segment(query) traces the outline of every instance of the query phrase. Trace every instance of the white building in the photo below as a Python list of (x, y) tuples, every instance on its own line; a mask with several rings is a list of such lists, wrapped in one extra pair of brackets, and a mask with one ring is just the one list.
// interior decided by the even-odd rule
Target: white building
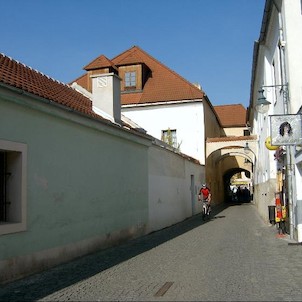
[[(258, 148), (257, 161), (255, 169), (255, 193), (258, 210), (265, 220), (268, 220), (268, 206), (274, 205), (279, 192), (283, 202), (288, 208), (288, 229), (292, 238), (302, 241), (299, 230), (302, 223), (302, 197), (301, 186), (302, 158), (300, 148), (301, 140), (301, 123), (297, 121), (295, 130), (299, 132), (298, 143), (291, 147), (280, 146), (278, 150), (268, 150), (265, 145), (265, 140), (278, 130), (277, 125), (273, 123), (276, 115), (281, 115), (281, 119), (286, 120), (285, 114), (300, 114), (302, 102), (302, 62), (301, 58), (302, 40), (302, 5), (301, 0), (266, 0), (259, 39), (255, 42), (252, 72), (251, 89), (251, 96), (248, 117), (251, 127), (252, 134), (258, 135)], [(255, 108), (262, 87), (265, 98), (271, 103), (267, 113), (258, 113)], [(295, 167), (291, 170), (290, 162)], [(281, 180), (281, 187), (277, 180)], [(282, 178), (278, 177), (280, 171)], [(286, 155), (281, 154), (286, 151)], [(302, 116), (298, 115), (298, 119)]]
[(84, 67), (86, 73), (74, 81), (88, 91), (92, 92), (91, 78), (97, 74), (101, 74), (115, 70), (121, 79), (121, 97), (122, 113), (147, 131), (151, 135), (160, 140), (168, 141), (170, 136), (170, 143), (181, 152), (198, 160), (201, 164), (205, 165), (205, 142), (208, 137), (219, 137), (223, 131), (216, 113), (204, 91), (201, 90), (199, 86), (189, 82), (147, 53), (137, 46), (136, 45), (110, 60), (103, 55), (98, 57)]

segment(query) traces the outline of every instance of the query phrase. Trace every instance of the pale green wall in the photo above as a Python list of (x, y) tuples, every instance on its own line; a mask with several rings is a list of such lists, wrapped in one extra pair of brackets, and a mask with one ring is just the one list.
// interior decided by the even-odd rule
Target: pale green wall
[[(54, 115), (63, 110), (51, 108), (52, 115), (45, 113), (7, 101), (0, 98), (0, 139), (26, 143), (28, 148), (27, 203), (27, 231), (19, 233), (0, 236), (0, 259), (4, 259), (28, 254), (38, 251), (52, 248), (99, 236), (109, 236), (112, 232), (145, 225), (148, 218), (148, 148), (146, 143), (139, 144), (136, 139), (122, 139), (128, 134), (109, 135), (103, 132)], [(88, 119), (78, 116), (75, 118), (84, 123)], [(49, 105), (38, 105), (46, 110)], [(90, 120), (88, 124), (101, 124)], [(118, 133), (124, 130), (113, 129)], [(74, 120), (76, 114), (70, 113)]]
[[(59, 108), (25, 95), (0, 88), (0, 140), (26, 144), (27, 150), (27, 231), (0, 235), (0, 284), (43, 270), (73, 259), (145, 234), (159, 229), (158, 216), (162, 228), (178, 222), (192, 215), (192, 209), (195, 205), (197, 186), (204, 177), (204, 167), (191, 161), (185, 157), (155, 145), (154, 139), (148, 135), (138, 134), (107, 123), (102, 123)], [(158, 203), (158, 198), (164, 199), (167, 206), (164, 210)], [(151, 198), (156, 192), (157, 198)], [(195, 195), (192, 199), (192, 189)], [(191, 183), (193, 176), (195, 181)]]

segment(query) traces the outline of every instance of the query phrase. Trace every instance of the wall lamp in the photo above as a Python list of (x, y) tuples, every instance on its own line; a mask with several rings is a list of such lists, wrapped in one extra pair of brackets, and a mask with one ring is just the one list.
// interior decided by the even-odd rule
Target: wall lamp
[(287, 91), (288, 83), (280, 85), (275, 85), (261, 86), (261, 89), (257, 92), (259, 93), (259, 97), (255, 105), (256, 111), (259, 113), (263, 114), (267, 113), (271, 104), (272, 103), (268, 101), (264, 95), (264, 88), (275, 88), (280, 87), (283, 93), (283, 99), (285, 110), (285, 114), (287, 114), (287, 110), (288, 93), (288, 89)]
[(244, 147), (243, 150), (244, 148), (244, 153), (247, 154), (250, 152), (254, 154), (253, 155), (255, 156), (256, 159), (256, 154), (255, 153), (250, 147), (248, 142), (246, 142)]
[(260, 95), (256, 103), (256, 107), (255, 105), (257, 112), (263, 114), (267, 113), (269, 109), (269, 105), (271, 105), (271, 102), (267, 101), (267, 100), (264, 95), (264, 90), (262, 87), (262, 89), (258, 91)]
[(244, 148), (244, 153), (248, 154), (251, 150), (247, 141)]

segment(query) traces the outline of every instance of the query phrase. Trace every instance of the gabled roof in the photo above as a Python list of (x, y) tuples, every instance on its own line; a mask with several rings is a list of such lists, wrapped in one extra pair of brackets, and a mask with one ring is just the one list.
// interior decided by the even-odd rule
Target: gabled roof
[(219, 118), (221, 123), (224, 128), (231, 127), (245, 127), (246, 125), (246, 110), (243, 106), (242, 104), (235, 104), (231, 105), (228, 105), (214, 106), (214, 110), (215, 110)]
[(88, 70), (98, 69), (101, 68), (112, 67), (116, 69), (116, 68), (113, 63), (113, 62), (109, 60), (106, 56), (102, 55), (95, 59), (83, 68), (83, 69)]
[[(148, 103), (157, 102), (176, 101), (202, 99), (204, 94), (201, 90), (161, 63), (145, 52), (137, 46), (134, 46), (120, 55), (112, 59), (115, 65), (120, 65), (124, 62), (131, 63), (130, 58), (138, 58), (148, 66), (151, 71), (151, 77), (147, 81), (143, 90), (139, 103)], [(122, 103), (123, 105), (125, 100), (122, 94)], [(136, 63), (134, 59), (133, 63)]]
[[(95, 118), (102, 121), (111, 122), (107, 118), (95, 113), (92, 109), (92, 102), (90, 99), (68, 85), (55, 80), (5, 55), (0, 53), (0, 85), (2, 85), (16, 88), (28, 93), (51, 101), (62, 106), (61, 108), (65, 108), (69, 111), (71, 109), (76, 112), (86, 115), (86, 116)], [(124, 120), (124, 116), (122, 116), (123, 126), (129, 129), (144, 133), (145, 131), (131, 121), (128, 120)]]
[(117, 66), (124, 65), (135, 64), (144, 63), (144, 54), (143, 57), (141, 53), (137, 51), (132, 51), (135, 49), (140, 49), (136, 46), (134, 46), (134, 47), (124, 52), (113, 59), (116, 65)]
[[(111, 59), (115, 66), (134, 64), (145, 64), (150, 70), (151, 74), (141, 92), (132, 92), (122, 93), (121, 100), (122, 105), (154, 103), (189, 100), (201, 100), (204, 96), (204, 92), (195, 86), (154, 58), (137, 46), (134, 46), (117, 56)], [(77, 83), (86, 89), (88, 89), (87, 84), (88, 73), (76, 79)]]

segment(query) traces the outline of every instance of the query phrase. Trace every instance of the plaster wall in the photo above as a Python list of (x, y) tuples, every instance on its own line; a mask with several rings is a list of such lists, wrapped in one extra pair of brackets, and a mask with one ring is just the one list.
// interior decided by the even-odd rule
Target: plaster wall
[(153, 145), (149, 150), (149, 218), (148, 231), (155, 231), (183, 220), (201, 211), (201, 206), (197, 199), (199, 190), (202, 183), (205, 179), (205, 167), (187, 160), (177, 154), (168, 151)]
[(171, 225), (201, 211), (200, 205), (196, 203), (198, 190), (205, 178), (204, 167), (192, 160), (152, 143), (151, 138), (140, 134), (135, 134), (109, 123), (97, 121), (50, 104), (42, 100), (0, 89), (0, 141), (7, 141), (21, 144), (25, 148), (27, 183), (26, 190), (27, 202), (26, 206), (27, 222), (23, 232), (18, 231), (0, 235), (0, 283), (11, 281), (104, 248), (119, 244), (128, 240)]
[(54, 265), (104, 246), (144, 234), (148, 219), (148, 147), (151, 141), (133, 136), (130, 137), (126, 131), (122, 135), (120, 130), (86, 118), (39, 103), (39, 111), (37, 102), (20, 97), (16, 100), (0, 97), (0, 139), (24, 144), (27, 148), (27, 227), (24, 231), (0, 236), (0, 266), (1, 274), (0, 281), (11, 279)]
[(233, 127), (231, 128), (224, 128), (225, 135), (228, 136), (244, 136), (244, 130), (248, 129), (245, 127)]
[(180, 151), (200, 161), (201, 164), (205, 164), (205, 143), (203, 102), (188, 102), (188, 103), (161, 105), (157, 104), (153, 106), (126, 107), (122, 107), (122, 113), (129, 118), (147, 130), (148, 134), (160, 140), (162, 135), (162, 130), (168, 130), (169, 127), (172, 130), (176, 130), (177, 138), (177, 143), (180, 144)]
[(269, 180), (260, 184), (254, 185), (254, 192), (253, 190), (254, 197), (253, 199), (258, 211), (264, 222), (268, 223), (269, 221), (269, 213), (268, 206), (275, 205), (275, 195), (276, 179), (269, 179)]
[(302, 4), (300, 0), (283, 0), (284, 2), (282, 13), (283, 15), (285, 35), (286, 49), (287, 72), (288, 76), (288, 80), (290, 87), (290, 97), (291, 113), (297, 113), (301, 106), (302, 94), (302, 86), (301, 82), (302, 74), (302, 62), (301, 58), (302, 40), (301, 38), (302, 34)]

